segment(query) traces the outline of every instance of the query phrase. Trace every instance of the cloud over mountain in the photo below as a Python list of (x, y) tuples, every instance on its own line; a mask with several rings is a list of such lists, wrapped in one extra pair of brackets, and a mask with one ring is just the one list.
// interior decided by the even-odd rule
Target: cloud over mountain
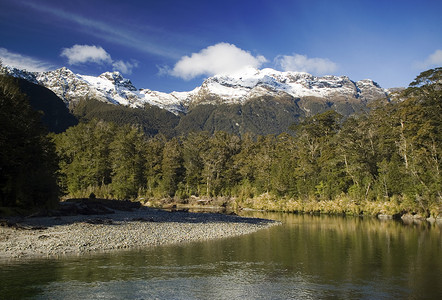
[(130, 62), (126, 62), (121, 60), (114, 61), (109, 53), (104, 49), (100, 46), (90, 45), (80, 45), (76, 44), (70, 48), (63, 48), (60, 56), (67, 58), (70, 65), (76, 65), (86, 63), (108, 64), (112, 65), (113, 69), (125, 74), (132, 74), (132, 69), (138, 67), (138, 62), (134, 60)]
[(190, 56), (184, 56), (176, 63), (173, 69), (169, 71), (169, 74), (188, 80), (201, 75), (212, 75), (237, 71), (247, 67), (253, 67), (258, 68), (268, 60), (263, 56), (254, 56), (249, 52), (241, 49), (232, 44), (226, 43), (219, 43), (201, 50), (200, 52), (194, 53)]
[(337, 70), (337, 64), (326, 58), (309, 58), (305, 55), (298, 54), (294, 53), (294, 54), (290, 56), (286, 55), (280, 55), (275, 58), (275, 62), (282, 70), (287, 71), (308, 72), (316, 75), (320, 75), (331, 74)]
[(120, 60), (116, 61), (115, 60), (112, 64), (114, 70), (117, 70), (124, 74), (131, 74), (133, 69), (137, 67), (138, 67), (138, 62), (134, 60), (127, 62)]
[(25, 69), (25, 70), (38, 72), (47, 71), (54, 68), (53, 66), (47, 62), (28, 56), (17, 53), (12, 52), (4, 48), (0, 48), (0, 58), (3, 64), (7, 65), (21, 69)]
[(67, 58), (69, 64), (73, 65), (85, 63), (89, 62), (98, 63), (111, 63), (112, 61), (111, 56), (101, 47), (93, 45), (77, 45), (77, 44), (69, 48), (64, 48), (60, 55)]

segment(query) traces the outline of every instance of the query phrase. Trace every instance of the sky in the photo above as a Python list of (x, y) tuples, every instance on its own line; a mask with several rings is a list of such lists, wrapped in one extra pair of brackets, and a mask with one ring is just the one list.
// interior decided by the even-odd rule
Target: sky
[(45, 71), (66, 67), (79, 74), (97, 76), (106, 71), (118, 71), (138, 88), (146, 88), (162, 92), (189, 91), (200, 85), (208, 77), (216, 74), (234, 72), (246, 67), (271, 68), (280, 71), (296, 71), (307, 72), (316, 76), (331, 75), (346, 75), (352, 80), (372, 79), (385, 88), (407, 86), (422, 71), (442, 65), (442, 0), (370, 0), (364, 1), (348, 0), (225, 0), (219, 1), (133, 0), (73, 0), (69, 1), (49, 0), (0, 0), (0, 58), (4, 64), (32, 71)]

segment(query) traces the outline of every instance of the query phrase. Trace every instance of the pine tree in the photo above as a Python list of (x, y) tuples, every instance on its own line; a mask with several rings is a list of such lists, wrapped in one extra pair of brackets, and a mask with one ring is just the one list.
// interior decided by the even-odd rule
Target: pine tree
[(50, 206), (58, 202), (58, 189), (56, 183), (57, 159), (54, 146), (40, 119), (40, 114), (33, 110), (30, 106), (26, 96), (20, 92), (16, 80), (11, 77), (0, 75), (0, 193), (0, 206), (18, 206), (28, 208), (33, 207)]
[[(295, 130), (297, 149), (298, 161), (295, 172), (297, 179), (297, 189), (300, 195), (305, 198), (314, 195), (321, 197), (325, 197), (324, 188), (324, 181), (327, 182), (329, 174), (323, 171), (331, 167), (326, 168), (326, 164), (332, 163), (328, 159), (333, 156), (333, 148), (332, 143), (336, 134), (340, 129), (342, 116), (334, 111), (326, 111), (326, 112), (310, 117), (290, 129)], [(321, 193), (316, 187), (322, 183)]]
[(146, 161), (145, 166), (146, 194), (151, 197), (153, 196), (157, 196), (162, 193), (160, 190), (161, 181), (162, 173), (162, 162), (163, 156), (164, 146), (167, 140), (165, 136), (161, 134), (159, 134), (154, 137), (146, 141), (145, 155)]
[(204, 180), (202, 173), (204, 167), (202, 155), (207, 152), (209, 145), (209, 140), (210, 136), (208, 132), (203, 131), (198, 133), (194, 132), (188, 134), (183, 140), (183, 165), (185, 169), (185, 189), (184, 193), (187, 195), (201, 195), (201, 184), (203, 184)]
[(114, 139), (114, 140), (110, 146), (111, 150), (112, 170), (112, 186), (115, 196), (119, 199), (137, 198), (140, 188), (142, 190), (146, 188), (146, 183), (144, 171), (144, 167), (146, 163), (145, 149), (146, 145), (145, 138), (141, 130), (134, 126), (126, 125), (118, 129)]
[[(86, 123), (81, 123), (78, 125), (70, 128), (65, 132), (56, 136), (57, 151), (61, 159), (60, 164), (60, 170), (61, 176), (60, 185), (64, 191), (73, 196), (81, 196), (87, 188), (97, 188), (111, 183), (111, 176), (112, 168), (110, 154), (110, 145), (114, 138), (114, 134), (116, 127), (114, 124), (96, 120)], [(110, 195), (101, 195), (105, 197)]]
[(400, 105), (396, 115), (400, 121), (400, 138), (398, 141), (400, 154), (404, 160), (405, 172), (414, 180), (414, 190), (411, 195), (424, 212), (429, 214), (430, 207), (438, 207), (442, 205), (442, 194), (441, 192), (442, 182), (441, 170), (442, 166), (442, 116), (440, 112), (442, 111), (442, 68), (436, 68), (421, 73), (402, 94), (405, 99)]
[(233, 156), (240, 152), (240, 140), (238, 136), (221, 131), (217, 131), (209, 140), (209, 147), (202, 154), (202, 159), (204, 166), (202, 174), (206, 185), (206, 195), (210, 196), (210, 195), (214, 196), (219, 195), (222, 190), (234, 184), (230, 180), (235, 181), (235, 173), (228, 167), (233, 165)]
[(178, 185), (182, 178), (184, 171), (182, 164), (182, 149), (179, 141), (177, 138), (173, 138), (165, 143), (163, 150), (162, 161), (162, 179), (161, 181), (163, 193), (167, 196), (173, 197), (178, 189)]

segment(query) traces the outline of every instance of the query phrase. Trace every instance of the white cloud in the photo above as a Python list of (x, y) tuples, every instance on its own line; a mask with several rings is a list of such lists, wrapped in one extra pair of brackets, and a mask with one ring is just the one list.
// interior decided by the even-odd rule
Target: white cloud
[(111, 63), (112, 61), (111, 56), (101, 47), (86, 45), (75, 45), (70, 48), (64, 48), (60, 54), (68, 59), (68, 63), (72, 65), (84, 63), (88, 62), (99, 63)]
[(169, 66), (165, 65), (156, 65), (156, 66), (158, 70), (158, 74), (159, 76), (170, 75), (172, 71)]
[(316, 75), (322, 75), (329, 74), (335, 72), (337, 68), (337, 64), (326, 58), (308, 58), (307, 56), (294, 53), (292, 56), (282, 55), (275, 58), (275, 63), (281, 67), (285, 71), (292, 71), (305, 72), (312, 73)]
[(432, 67), (441, 66), (442, 66), (442, 50), (439, 49), (435, 51), (435, 52), (428, 56), (426, 60), (425, 61), (416, 63), (416, 67), (419, 68), (424, 69)]
[(199, 53), (194, 53), (190, 56), (184, 56), (177, 62), (172, 70), (168, 74), (188, 80), (201, 75), (209, 75), (209, 76), (222, 73), (234, 72), (246, 67), (253, 67), (257, 68), (267, 61), (264, 56), (254, 56), (247, 51), (241, 49), (232, 44), (226, 43), (220, 43), (203, 49)]
[(134, 68), (138, 67), (138, 63), (137, 61), (125, 62), (121, 60), (120, 60), (112, 62), (112, 65), (114, 69), (119, 71), (122, 73), (127, 74), (131, 74), (133, 69)]
[(11, 52), (4, 48), (0, 48), (0, 58), (2, 61), (3, 65), (6, 65), (20, 69), (23, 69), (29, 71), (39, 72), (48, 71), (54, 68), (51, 64), (31, 57), (16, 53)]
[(63, 56), (67, 58), (70, 65), (74, 65), (86, 63), (95, 63), (99, 64), (112, 65), (113, 70), (117, 70), (124, 74), (131, 74), (134, 68), (138, 67), (138, 62), (134, 60), (127, 62), (122, 60), (118, 60), (114, 61), (109, 53), (100, 46), (90, 45), (75, 45), (70, 48), (63, 48), (60, 56)]

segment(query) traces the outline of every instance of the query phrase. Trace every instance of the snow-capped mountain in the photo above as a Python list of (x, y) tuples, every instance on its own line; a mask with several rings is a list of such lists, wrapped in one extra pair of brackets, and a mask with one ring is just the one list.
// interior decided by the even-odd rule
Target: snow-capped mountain
[(263, 96), (275, 96), (283, 94), (287, 94), (295, 98), (320, 98), (330, 101), (357, 101), (366, 102), (388, 96), (388, 92), (372, 80), (351, 81), (347, 76), (331, 76), (317, 77), (307, 73), (301, 72), (281, 72), (268, 68), (262, 70), (252, 69), (248, 69), (234, 74), (224, 75), (218, 75), (208, 78), (202, 85), (192, 96), (193, 100), (202, 103), (214, 102), (214, 99), (222, 102), (243, 103), (251, 99)]
[[(164, 93), (147, 89), (138, 89), (134, 87), (130, 80), (126, 79), (118, 72), (106, 72), (97, 77), (75, 74), (70, 70), (64, 67), (53, 71), (43, 72), (29, 72), (8, 67), (4, 67), (4, 71), (16, 77), (20, 77), (43, 86), (51, 90), (61, 98), (67, 105), (74, 104), (83, 98), (91, 98), (106, 102), (133, 107), (143, 107), (147, 104), (157, 106), (177, 114), (182, 113), (187, 113), (188, 109), (199, 104), (243, 104), (250, 100), (262, 97), (275, 97), (288, 96), (294, 99), (310, 99), (309, 101), (320, 101), (334, 103), (351, 102), (365, 103), (388, 96), (388, 91), (382, 88), (372, 80), (363, 80), (355, 82), (344, 76), (328, 76), (318, 77), (302, 72), (281, 72), (268, 68), (261, 70), (251, 68), (232, 74), (216, 75), (205, 80), (202, 85), (189, 92), (180, 92)], [(308, 112), (307, 105), (299, 107)]]
[(181, 112), (185, 110), (182, 104), (187, 96), (180, 93), (173, 93), (169, 94), (143, 89), (138, 90), (133, 85), (130, 80), (126, 79), (118, 72), (105, 72), (97, 77), (85, 75), (75, 74), (70, 70), (64, 67), (53, 71), (41, 72), (30, 72), (9, 67), (4, 67), (2, 71), (12, 76), (25, 79), (29, 81), (43, 86), (51, 90), (64, 101), (66, 105), (75, 104), (81, 99), (89, 98), (111, 103), (116, 104), (133, 107), (142, 107), (146, 104), (154, 105), (175, 113)]

